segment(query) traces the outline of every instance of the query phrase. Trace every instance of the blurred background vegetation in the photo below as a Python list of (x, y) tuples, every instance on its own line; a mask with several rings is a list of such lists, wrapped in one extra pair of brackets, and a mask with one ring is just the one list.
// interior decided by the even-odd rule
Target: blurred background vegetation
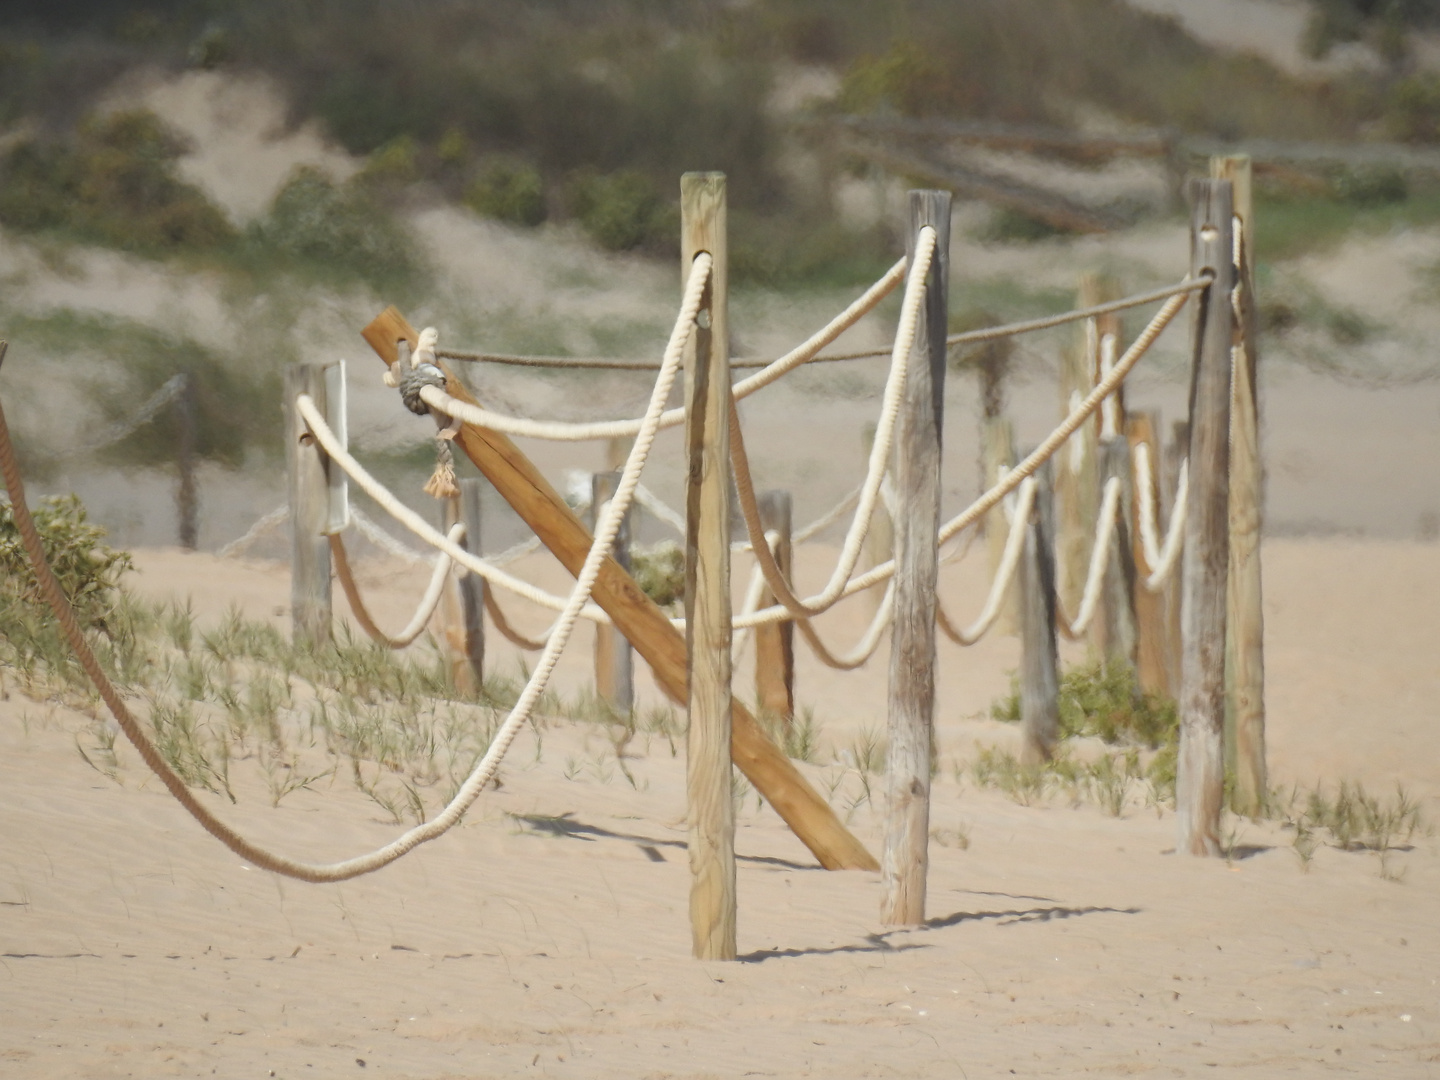
[[(735, 273), (763, 285), (867, 277), (894, 248), (894, 236), (839, 224), (832, 207), (798, 190), (787, 173), (786, 151), (804, 136), (775, 104), (776, 88), (795, 70), (823, 68), (839, 81), (825, 108), (837, 112), (1075, 126), (1079, 110), (1100, 111), (1114, 121), (1219, 138), (1440, 141), (1440, 79), (1412, 63), (1411, 34), (1440, 22), (1440, 0), (1315, 0), (1306, 46), (1317, 56), (1352, 40), (1372, 45), (1385, 63), (1318, 80), (1291, 78), (1259, 59), (1210, 50), (1170, 22), (1113, 0), (751, 0), (431, 0), (159, 0), (123, 5), (97, 0), (10, 0), (0, 35), (0, 223), (18, 230), (51, 231), (152, 256), (190, 255), (314, 275), (388, 275), (387, 287), (423, 279), (424, 270), (384, 215), (423, 190), (518, 226), (572, 219), (606, 249), (670, 254), (676, 239), (676, 177), (686, 169), (720, 169), (730, 174)], [(241, 229), (175, 175), (178, 142), (145, 112), (96, 115), (103, 92), (128, 71), (199, 68), (266, 74), (284, 90), (296, 123), (312, 118), (367, 166), (344, 186), (314, 172), (295, 176), (264, 220)], [(1341, 178), (1271, 191), (1277, 201), (1360, 209), (1409, 197), (1403, 177)], [(1025, 239), (1030, 225), (1019, 220), (1001, 238)]]

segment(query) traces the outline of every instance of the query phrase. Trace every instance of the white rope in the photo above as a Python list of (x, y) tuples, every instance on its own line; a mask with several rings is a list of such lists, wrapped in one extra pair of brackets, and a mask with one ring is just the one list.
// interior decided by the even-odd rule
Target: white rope
[(937, 240), (935, 229), (925, 226), (917, 234), (915, 256), (908, 278), (888, 377), (864, 483), (841, 554), (826, 586), (817, 595), (802, 601), (794, 593), (763, 543), (764, 534), (745, 452), (736, 399), (732, 394), (729, 409), (731, 459), (740, 505), (751, 544), (771, 591), (792, 616), (803, 619), (823, 613), (840, 600), (860, 558), (864, 541), (880, 499), (880, 491), (888, 466), (905, 388), (910, 358), (926, 293), (926, 283)]
[(954, 627), (937, 598), (937, 623), (945, 634), (957, 644), (968, 647), (979, 641), (993, 625), (1012, 584), (1023, 551), (1026, 532), (1029, 527), (1037, 486), (1033, 477), (1026, 479), (1017, 490), (1017, 500), (1004, 550), (984, 606), (974, 622), (963, 630)]
[(402, 543), (380, 527), (357, 507), (352, 504), (350, 514), (353, 523), (360, 534), (388, 554), (412, 564), (421, 564), (429, 561), (422, 553)]
[(1105, 484), (1096, 524), (1086, 581), (1079, 610), (1073, 620), (1067, 618), (1057, 603), (1057, 620), (1063, 633), (1072, 640), (1079, 639), (1086, 632), (1098, 606), (1101, 589), (1109, 561), (1111, 542), (1117, 521), (1121, 487), (1120, 478), (1112, 476)]
[(182, 372), (171, 376), (137, 411), (131, 419), (114, 426), (84, 445), (68, 448), (56, 455), (59, 460), (91, 453), (120, 441), (150, 421), (168, 404), (180, 395), (187, 385), (189, 376)]
[(1147, 566), (1147, 575), (1143, 580), (1146, 590), (1156, 593), (1165, 583), (1177, 562), (1177, 556), (1182, 546), (1188, 496), (1188, 460), (1181, 462), (1174, 502), (1163, 548), (1159, 544), (1157, 533), (1157, 510), (1154, 497), (1154, 483), (1148, 445), (1142, 442), (1135, 447), (1136, 482), (1139, 495), (1139, 528), (1142, 540), (1142, 553)]
[(877, 650), (884, 632), (893, 620), (894, 594), (894, 583), (892, 579), (887, 585), (882, 601), (865, 632), (855, 646), (846, 653), (836, 654), (823, 643), (810, 620), (806, 619), (795, 620), (805, 640), (819, 660), (827, 666), (839, 670), (853, 670), (865, 664)]
[[(765, 593), (765, 582), (762, 568), (757, 564), (752, 570), (740, 611), (741, 616), (750, 614), (758, 609)], [(739, 657), (754, 631), (754, 627), (744, 627), (734, 634), (732, 641), (732, 657)], [(772, 530), (766, 533), (766, 539), (773, 552), (779, 540), (779, 533)]]
[[(427, 386), (420, 391), (420, 398), (434, 410), (477, 426), (509, 435), (560, 441), (582, 441), (630, 437), (637, 433), (639, 420), (624, 420), (577, 424), (539, 421), (508, 416), (453, 398), (440, 388)], [(826, 346), (876, 306), (904, 277), (906, 260), (902, 259), (843, 312), (805, 342), (752, 376), (734, 385), (733, 392), (741, 399), (769, 385), (793, 369), (813, 359)], [(673, 427), (685, 421), (685, 408), (666, 410), (661, 419), (661, 428)]]
[[(1050, 458), (1095, 411), (1103, 400), (1117, 388), (1183, 306), (1192, 290), (1188, 289), (1171, 297), (1127, 350), (1108, 377), (1101, 380), (1036, 449), (968, 507), (941, 527), (937, 542), (943, 544), (976, 522)], [(853, 595), (894, 575), (894, 559), (880, 564), (845, 585), (843, 596)], [(775, 605), (736, 621), (736, 626), (757, 625), (792, 617), (783, 605)], [(1211, 280), (1208, 276), (1197, 280), (1196, 285)]]
[(672, 528), (683, 538), (687, 535), (686, 517), (665, 503), (649, 489), (643, 485), (637, 486), (635, 502), (658, 520)]
[(245, 534), (221, 547), (217, 552), (217, 556), (223, 558), (236, 557), (246, 550), (261, 537), (277, 527), (289, 517), (289, 505), (281, 505), (256, 520)]
[[(1101, 440), (1119, 437), (1120, 404), (1116, 396), (1111, 394), (1101, 405)], [(1114, 367), (1117, 344), (1116, 335), (1107, 333), (1100, 339), (1100, 374), (1103, 379)]]
[[(471, 553), (450, 541), (369, 474), (338, 441), (309, 396), (301, 394), (296, 400), (296, 407), (327, 454), (368, 494), (388, 513), (422, 540), (450, 556), (452, 560), (486, 580), (550, 610), (565, 610), (565, 600), (507, 572), (485, 559)], [(609, 616), (591, 603), (582, 610), (583, 617), (609, 625)]]
[[(393, 650), (403, 649), (414, 642), (428, 625), (440, 601), (451, 570), (452, 559), (442, 551), (435, 556), (431, 578), (411, 619), (399, 633), (392, 636), (381, 631), (363, 602), (349, 566), (342, 539), (337, 536), (332, 538), (335, 553), (341, 558), (336, 567), (341, 575), (342, 587), (351, 603), (354, 614), (373, 638)], [(465, 537), (466, 529), (463, 522), (456, 522), (450, 529), (446, 538), (457, 545)]]

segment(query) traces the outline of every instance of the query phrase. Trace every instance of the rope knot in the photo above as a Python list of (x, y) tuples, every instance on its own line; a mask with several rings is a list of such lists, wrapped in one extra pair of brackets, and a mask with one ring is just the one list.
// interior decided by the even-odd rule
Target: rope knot
[(418, 415), (426, 415), (429, 411), (429, 407), (420, 396), (421, 390), (429, 385), (444, 390), (446, 383), (445, 374), (436, 366), (430, 363), (421, 363), (400, 375), (399, 388), (402, 400), (407, 408)]

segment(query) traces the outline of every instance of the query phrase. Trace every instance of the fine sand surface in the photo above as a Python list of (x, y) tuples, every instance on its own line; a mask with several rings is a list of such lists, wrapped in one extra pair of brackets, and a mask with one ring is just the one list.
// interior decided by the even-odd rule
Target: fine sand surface
[[(485, 793), (463, 826), (380, 873), (333, 887), (288, 882), (246, 866), (199, 829), (126, 751), (117, 785), (81, 762), (73, 737), (89, 718), (9, 692), (0, 718), (0, 1076), (770, 1077), (1207, 1076), (1433, 1076), (1440, 1072), (1440, 855), (1430, 836), (1388, 857), (1323, 848), (1304, 872), (1289, 833), (1273, 825), (1236, 824), (1233, 861), (1173, 855), (1175, 817), (1132, 802), (1119, 820), (1061, 799), (1029, 808), (955, 777), (976, 743), (1008, 745), (1013, 733), (983, 716), (1018, 658), (1014, 638), (995, 637), (966, 652), (942, 643), (938, 714), (942, 755), (934, 802), (928, 925), (912, 930), (880, 926), (878, 875), (823, 872), (768, 808), (743, 795), (738, 838), (740, 964), (702, 963), (689, 959), (683, 765), (663, 739), (632, 743), (627, 784), (595, 728), (560, 723), (520, 737), (502, 771), (503, 788)], [(1269, 541), (1265, 548), (1271, 765), (1277, 784), (1352, 777), (1383, 791), (1402, 780), (1440, 818), (1440, 544), (1326, 539)], [(250, 835), (294, 855), (329, 860), (379, 845), (397, 832), (344, 777), (270, 808), (262, 783), (237, 765), (239, 804), (215, 806)], [(136, 586), (149, 595), (191, 596), (203, 624), (234, 605), (284, 624), (288, 576), (281, 565), (150, 549), (139, 553)], [(862, 729), (883, 727), (886, 659), (846, 676), (818, 669), (800, 648), (799, 695), (821, 726), (823, 763)], [(360, 577), (386, 626), (405, 619), (425, 572), (366, 562)], [(975, 555), (944, 572), (943, 600), (959, 620), (977, 610), (984, 573)], [(864, 598), (821, 624), (835, 642), (853, 641), (868, 612)], [(589, 632), (573, 641), (558, 678), (567, 693), (587, 678)], [(873, 850), (880, 848), (879, 816), (861, 803), (850, 824)], [(538, 558), (520, 570), (559, 588), (564, 575)], [(801, 577), (820, 578), (832, 550), (809, 550)], [(802, 766), (821, 788), (843, 766)], [(518, 622), (534, 630), (544, 619), (511, 601)], [(492, 641), (491, 664), (507, 669), (515, 654)], [(748, 693), (749, 657), (741, 657), (735, 685)]]

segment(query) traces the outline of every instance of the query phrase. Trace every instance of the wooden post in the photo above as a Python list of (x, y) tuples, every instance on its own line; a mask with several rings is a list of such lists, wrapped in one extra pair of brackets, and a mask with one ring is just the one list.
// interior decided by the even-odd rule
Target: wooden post
[(1255, 259), (1255, 228), (1249, 156), (1211, 158), (1211, 177), (1232, 182), (1235, 215), (1240, 221), (1239, 306), (1236, 313), (1239, 339), (1233, 370), (1230, 441), (1229, 559), (1227, 641), (1227, 739), (1233, 811), (1255, 817), (1262, 812), (1268, 793), (1265, 732), (1261, 535), (1263, 467), (1260, 454), (1257, 374), (1258, 342), (1254, 273)]
[(1099, 450), (1102, 486), (1113, 478), (1119, 481), (1121, 493), (1114, 530), (1110, 542), (1098, 620), (1101, 625), (1102, 656), (1107, 664), (1124, 664), (1134, 671), (1136, 666), (1137, 632), (1133, 597), (1135, 588), (1135, 567), (1132, 548), (1132, 476), (1128, 441), (1122, 436), (1103, 440)]
[[(633, 683), (633, 652), (624, 635), (614, 626), (596, 625), (595, 631), (594, 659), (596, 692), (598, 697), (609, 705), (619, 716), (628, 717), (634, 708)], [(590, 521), (593, 529), (598, 521), (601, 508), (612, 499), (618, 487), (621, 473), (611, 471), (592, 474)], [(631, 570), (630, 551), (633, 506), (623, 519), (611, 555), (627, 573)]]
[(295, 408), (296, 397), (308, 393), (321, 413), (328, 414), (324, 369), (319, 364), (299, 364), (287, 368), (285, 379), (286, 452), (289, 480), (289, 498), (291, 533), (291, 608), (293, 640), (318, 645), (329, 643), (331, 632), (331, 556), (326, 532), (329, 516), (328, 460)]
[(736, 916), (733, 799), (730, 758), (732, 694), (731, 690), (730, 495), (728, 412), (730, 389), (729, 361), (725, 176), (718, 173), (686, 173), (681, 180), (683, 281), (698, 253), (709, 252), (713, 259), (710, 281), (687, 356), (686, 614), (689, 663), (689, 719), (687, 749), (688, 841), (691, 875), (690, 907), (693, 955), (698, 959), (733, 960), (736, 955)]
[[(788, 620), (755, 627), (755, 679), (757, 704), (761, 714), (789, 725), (794, 718), (794, 623)], [(774, 552), (776, 563), (787, 580), (792, 580), (792, 501), (789, 491), (773, 490), (761, 493), (757, 500), (762, 525), (767, 534), (774, 530), (779, 536)], [(761, 608), (777, 603), (768, 588), (762, 593)]]
[[(867, 569), (891, 560), (894, 552), (894, 525), (888, 508), (883, 504), (877, 506), (864, 542), (864, 564)], [(877, 612), (882, 604), (887, 587), (885, 582), (880, 582), (866, 590), (872, 609)], [(863, 461), (867, 463), (874, 443), (875, 427), (871, 422), (862, 429)]]
[(193, 374), (184, 373), (181, 387), (175, 401), (177, 428), (177, 458), (178, 480), (176, 496), (178, 519), (178, 536), (180, 547), (194, 551), (198, 545), (198, 494), (196, 482), (196, 389)]
[(924, 922), (928, 857), (930, 783), (932, 771), (936, 601), (941, 488), (940, 463), (945, 378), (951, 195), (941, 191), (911, 191), (908, 250), (912, 258), (921, 228), (928, 226), (936, 231), (936, 246), (927, 281), (926, 297), (912, 350), (896, 446), (895, 473), (898, 514), (895, 523), (895, 584), (888, 700), (889, 734), (886, 823), (881, 921), (888, 925), (916, 925)]
[[(1081, 426), (1057, 455), (1053, 480), (1056, 511), (1057, 586), (1063, 607), (1073, 615), (1079, 608), (1087, 575), (1099, 498), (1096, 452), (1100, 419), (1096, 416)], [(1061, 417), (1066, 416), (1094, 387), (1098, 333), (1094, 320), (1086, 320), (1075, 344), (1062, 352), (1059, 384)], [(1086, 307), (1100, 302), (1101, 284), (1093, 274), (1081, 278), (1078, 303)]]
[[(1171, 697), (1178, 700), (1181, 677), (1182, 639), (1180, 618), (1183, 569), (1177, 567), (1170, 575), (1164, 587), (1167, 645), (1166, 662)], [(1172, 423), (1171, 438), (1165, 449), (1163, 476), (1166, 518), (1167, 525), (1177, 506), (1181, 468), (1186, 462), (1189, 450), (1189, 420), (1179, 420)]]
[[(826, 869), (879, 870), (879, 864), (763, 730), (741, 702), (733, 702), (731, 755), (735, 764)], [(593, 542), (593, 536), (547, 479), (507, 436), (466, 423), (455, 441), (491, 484), (571, 575), (579, 573)], [(686, 638), (611, 557), (603, 562), (591, 597), (606, 612), (650, 666), (661, 689), (679, 704), (687, 701)], [(365, 327), (361, 334), (385, 363), (394, 364), (418, 339), (418, 332), (399, 311), (390, 306)], [(475, 403), (475, 396), (447, 369), (447, 392), (461, 401)]]
[(1021, 699), (1022, 763), (1033, 766), (1051, 759), (1059, 736), (1059, 691), (1055, 577), (1052, 463), (1047, 460), (1035, 476), (1037, 488), (1019, 570), (1021, 661), (1020, 695)]
[[(1138, 569), (1132, 591), (1136, 631), (1136, 665), (1139, 687), (1144, 692), (1169, 696), (1175, 695), (1169, 680), (1167, 658), (1167, 628), (1164, 593), (1146, 589)], [(1126, 421), (1126, 436), (1131, 452), (1132, 475), (1137, 446), (1146, 446), (1151, 467), (1150, 486), (1151, 505), (1156, 508), (1158, 530), (1167, 520), (1162, 514), (1161, 479), (1162, 457), (1156, 433), (1159, 427), (1159, 413), (1154, 410), (1131, 413)], [(1139, 519), (1140, 491), (1137, 486), (1133, 492), (1132, 511), (1130, 516), (1131, 560), (1134, 567), (1145, 566)]]
[[(453, 651), (452, 673), (456, 687), (477, 693), (483, 688), (485, 648), (483, 622), (485, 582), (483, 578), (457, 567), (454, 571), (460, 608)], [(446, 498), (443, 531), (447, 532), (457, 521), (465, 523), (465, 534), (459, 545), (475, 555), (481, 554), (481, 481), (475, 478), (459, 479), (460, 495)]]
[[(1012, 424), (1008, 416), (987, 417), (983, 420), (982, 491), (997, 483), (1004, 472), (1014, 465), (1016, 460)], [(987, 553), (992, 581), (998, 572), (1009, 536), (1009, 528), (1003, 504), (998, 504), (986, 514), (984, 525)], [(997, 632), (1004, 634), (1016, 633), (1019, 623), (1017, 593), (1013, 591), (1005, 598), (996, 626)]]
[(1220, 829), (1224, 782), (1225, 640), (1229, 523), (1228, 496), (1232, 336), (1235, 328), (1230, 294), (1234, 286), (1231, 184), (1223, 180), (1196, 180), (1192, 186), (1192, 276), (1213, 275), (1211, 286), (1196, 294), (1190, 403), (1189, 490), (1182, 568), (1182, 665), (1179, 704), (1180, 732), (1176, 800), (1179, 851), (1199, 855), (1221, 854)]

